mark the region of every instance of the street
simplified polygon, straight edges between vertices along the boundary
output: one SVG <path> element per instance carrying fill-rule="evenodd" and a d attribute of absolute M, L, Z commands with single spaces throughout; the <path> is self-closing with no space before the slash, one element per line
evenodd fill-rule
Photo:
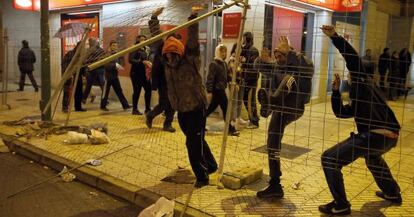
<path fill-rule="evenodd" d="M 36 163 L 31 163 L 29 159 L 9 153 L 0 153 L 0 216 L 4 217 L 100 217 L 136 217 L 140 211 L 137 206 L 121 200 L 76 181 L 70 182 L 65 182 L 59 178 L 54 179 L 48 182 L 8 199 L 6 197 L 32 184 L 52 176 L 57 172 L 43 167 L 43 166 Z"/>

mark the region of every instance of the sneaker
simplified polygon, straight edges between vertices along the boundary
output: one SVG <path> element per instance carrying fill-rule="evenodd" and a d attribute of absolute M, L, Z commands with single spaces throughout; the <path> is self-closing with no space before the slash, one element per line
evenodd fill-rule
<path fill-rule="evenodd" d="M 237 118 L 236 123 L 237 125 L 242 126 L 246 125 L 249 123 L 241 118 Z"/>
<path fill-rule="evenodd" d="M 282 186 L 279 184 L 270 184 L 266 189 L 257 192 L 256 195 L 259 198 L 274 198 L 278 199 L 283 198 L 284 194 L 284 192 Z"/>
<path fill-rule="evenodd" d="M 171 126 L 164 126 L 163 129 L 163 131 L 169 132 L 173 133 L 176 132 L 176 129 Z"/>
<path fill-rule="evenodd" d="M 239 130 L 238 132 L 233 126 L 233 128 L 229 130 L 229 135 L 234 136 L 239 136 L 240 134 Z"/>
<path fill-rule="evenodd" d="M 377 196 L 383 199 L 390 201 L 390 202 L 395 204 L 400 205 L 402 204 L 402 198 L 400 193 L 398 193 L 398 194 L 394 196 L 395 195 L 388 195 L 381 191 L 377 191 L 376 193 L 376 197 Z"/>
<path fill-rule="evenodd" d="M 194 185 L 195 188 L 201 188 L 205 186 L 208 186 L 209 185 L 209 181 L 208 179 L 206 180 L 197 180 Z"/>
<path fill-rule="evenodd" d="M 348 215 L 351 213 L 351 209 L 349 205 L 341 206 L 340 206 L 334 201 L 324 205 L 320 205 L 319 207 L 319 211 L 326 214 L 331 215 Z"/>
<path fill-rule="evenodd" d="M 152 128 L 152 124 L 153 118 L 149 117 L 146 113 L 145 117 L 146 119 L 146 124 L 148 128 Z"/>
<path fill-rule="evenodd" d="M 258 122 L 257 124 L 253 123 L 249 123 L 249 125 L 245 128 L 250 129 L 255 129 L 259 128 Z"/>
<path fill-rule="evenodd" d="M 99 108 L 103 111 L 108 111 L 110 110 L 105 107 L 104 107 Z"/>
<path fill-rule="evenodd" d="M 142 113 L 138 110 L 133 110 L 132 113 L 132 115 L 142 115 Z"/>

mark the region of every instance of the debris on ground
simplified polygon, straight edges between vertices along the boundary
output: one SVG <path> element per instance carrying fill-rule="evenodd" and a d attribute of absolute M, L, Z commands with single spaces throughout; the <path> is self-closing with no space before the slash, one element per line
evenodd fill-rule
<path fill-rule="evenodd" d="M 64 180 L 62 181 L 69 182 L 73 181 L 76 177 L 77 176 L 72 173 L 71 174 L 65 165 L 64 167 L 60 173 L 59 172 L 60 177 Z"/>
<path fill-rule="evenodd" d="M 174 213 L 174 209 L 175 203 L 174 201 L 171 201 L 163 197 L 159 198 L 156 203 L 151 205 L 142 211 L 138 216 L 139 217 L 173 217 Z"/>
<path fill-rule="evenodd" d="M 86 134 L 80 133 L 73 131 L 69 131 L 65 140 L 64 139 L 64 143 L 71 144 L 84 144 L 88 143 L 88 135 Z"/>
<path fill-rule="evenodd" d="M 291 188 L 295 190 L 299 190 L 301 187 L 301 182 L 297 181 L 298 182 L 294 182 L 291 186 Z"/>
<path fill-rule="evenodd" d="M 89 192 L 89 194 L 94 196 L 98 196 L 98 193 L 94 192 Z"/>
<path fill-rule="evenodd" d="M 71 144 L 106 144 L 110 142 L 110 140 L 108 136 L 104 133 L 100 131 L 96 130 L 91 130 L 91 134 L 90 135 L 73 131 L 69 131 L 65 140 L 64 139 L 64 143 Z"/>
<path fill-rule="evenodd" d="M 91 159 L 87 161 L 87 163 L 94 166 L 98 166 L 102 164 L 102 161 L 97 159 Z"/>
<path fill-rule="evenodd" d="M 50 169 L 46 166 L 43 166 L 43 168 L 47 170 L 48 169 Z"/>
<path fill-rule="evenodd" d="M 10 152 L 9 148 L 5 145 L 4 140 L 0 139 L 0 153 L 6 153 Z"/>

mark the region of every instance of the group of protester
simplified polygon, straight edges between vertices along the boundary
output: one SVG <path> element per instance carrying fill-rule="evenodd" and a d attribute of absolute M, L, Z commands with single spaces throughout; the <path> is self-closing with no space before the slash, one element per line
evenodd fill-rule
<path fill-rule="evenodd" d="M 142 115 L 137 106 L 142 87 L 145 92 L 145 124 L 151 129 L 154 118 L 162 113 L 165 113 L 164 131 L 175 132 L 171 124 L 177 111 L 179 125 L 186 138 L 186 145 L 191 166 L 196 178 L 195 187 L 199 188 L 209 184 L 209 175 L 217 171 L 217 164 L 205 138 L 206 119 L 219 105 L 225 119 L 228 114 L 235 121 L 240 114 L 241 102 L 246 106 L 249 116 L 250 128 L 259 128 L 259 118 L 256 100 L 260 103 L 260 115 L 265 118 L 271 116 L 267 139 L 270 180 L 267 188 L 256 193 L 258 198 L 283 198 L 284 192 L 281 183 L 281 168 L 280 155 L 282 148 L 282 139 L 286 126 L 300 118 L 304 113 L 306 104 L 310 101 L 314 68 L 312 61 L 291 46 L 287 37 L 281 36 L 274 52 L 265 47 L 260 53 L 253 43 L 253 33 L 244 32 L 240 59 L 241 67 L 236 67 L 236 45 L 231 49 L 229 61 L 227 61 L 227 47 L 221 43 L 216 47 L 214 60 L 208 67 L 207 81 L 205 84 L 199 72 L 200 66 L 200 47 L 198 38 L 199 24 L 195 23 L 188 27 L 188 39 L 184 45 L 179 35 L 173 34 L 152 44 L 150 48 L 144 47 L 130 54 L 128 59 L 131 64 L 131 79 L 134 91 L 133 96 L 132 115 Z M 340 76 L 335 73 L 331 100 L 333 113 L 339 118 L 354 118 L 358 133 L 351 132 L 349 138 L 331 147 L 323 153 L 321 159 L 324 173 L 334 200 L 318 208 L 321 212 L 334 215 L 350 214 L 351 205 L 346 196 L 341 168 L 361 157 L 365 158 L 367 166 L 381 191 L 376 192 L 377 196 L 397 204 L 402 204 L 400 189 L 382 155 L 396 146 L 399 135 L 400 126 L 391 108 L 388 106 L 380 87 L 384 88 L 384 78 L 388 69 L 390 87 L 396 83 L 405 82 L 408 69 L 406 63 L 410 57 L 408 50 L 403 51 L 397 56 L 389 57 L 389 49 L 385 49 L 379 60 L 378 69 L 381 75 L 381 87 L 375 83 L 372 74 L 373 67 L 371 59 L 359 56 L 351 44 L 336 32 L 334 26 L 321 26 L 322 31 L 332 42 L 344 58 L 349 71 L 348 80 L 351 104 L 343 105 L 340 91 Z M 72 78 L 65 83 L 64 93 L 63 110 L 67 112 L 69 96 L 73 83 L 77 82 L 75 93 L 75 111 L 85 111 L 81 105 L 88 97 L 92 85 L 97 85 L 104 91 L 100 109 L 107 111 L 107 99 L 112 86 L 125 110 L 130 107 L 123 93 L 118 76 L 118 70 L 122 69 L 120 60 L 115 60 L 99 68 L 89 71 L 83 66 L 79 75 L 87 77 L 86 87 L 83 91 L 82 78 L 74 82 Z M 107 53 L 100 47 L 96 40 L 91 38 L 84 66 L 117 52 L 117 41 L 111 41 Z M 235 73 L 236 77 L 234 99 L 235 109 L 231 115 L 227 113 L 228 101 L 226 90 Z M 152 38 L 161 33 L 158 17 L 163 12 L 163 8 L 159 8 L 152 14 L 149 25 Z M 66 54 L 61 64 L 64 73 L 76 51 L 77 47 Z M 159 102 L 152 110 L 150 106 L 151 90 L 158 90 Z M 240 135 L 233 123 L 229 125 L 229 133 L 236 136 Z M 393 82 L 396 67 L 400 76 L 399 82 Z M 193 9 L 189 20 L 197 18 L 197 9 Z M 147 38 L 141 35 L 136 38 L 136 44 L 141 42 Z M 257 91 L 259 75 L 262 76 L 260 87 Z M 395 64 L 394 59 L 400 60 Z"/>

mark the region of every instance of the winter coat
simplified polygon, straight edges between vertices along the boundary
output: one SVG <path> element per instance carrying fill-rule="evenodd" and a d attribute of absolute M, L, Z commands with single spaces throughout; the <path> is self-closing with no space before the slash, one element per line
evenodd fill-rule
<path fill-rule="evenodd" d="M 388 78 L 390 79 L 390 78 L 394 80 L 395 81 L 400 79 L 399 58 L 393 57 L 391 57 L 389 65 L 390 67 Z"/>
<path fill-rule="evenodd" d="M 222 60 L 216 59 L 209 65 L 209 70 L 207 78 L 206 86 L 208 94 L 209 93 L 211 93 L 216 90 L 224 90 L 227 88 L 227 84 L 230 79 L 228 76 L 229 75 L 227 63 Z"/>
<path fill-rule="evenodd" d="M 104 48 L 103 50 L 100 46 L 96 46 L 92 48 L 89 48 L 87 52 L 89 54 L 87 59 L 85 60 L 84 65 L 89 65 L 101 59 L 105 56 L 106 52 L 105 54 Z M 96 72 L 100 73 L 104 73 L 104 66 L 102 66 L 98 68 L 91 71 L 90 73 Z"/>
<path fill-rule="evenodd" d="M 411 63 L 411 55 L 408 50 L 404 55 L 403 52 L 400 52 L 400 60 L 399 65 L 400 65 L 399 69 L 401 78 L 405 79 L 407 76 L 407 74 L 409 71 Z"/>
<path fill-rule="evenodd" d="M 381 75 L 385 75 L 387 71 L 388 70 L 389 70 L 390 65 L 389 60 L 390 62 L 390 55 L 386 54 L 388 53 L 384 53 L 380 55 L 378 63 L 378 71 L 380 74 Z"/>
<path fill-rule="evenodd" d="M 242 46 L 241 56 L 247 59 L 246 60 L 242 65 L 243 75 L 244 76 L 242 76 L 245 81 L 252 84 L 257 84 L 257 82 L 259 74 L 254 69 L 254 64 L 255 60 L 259 57 L 259 53 L 258 49 L 254 47 L 253 40 L 254 42 L 253 33 L 249 32 L 244 33 L 244 34 L 246 38 L 246 44 Z"/>
<path fill-rule="evenodd" d="M 180 112 L 190 112 L 204 107 L 207 105 L 206 90 L 204 84 L 203 86 L 202 78 L 199 72 L 200 64 L 200 46 L 198 40 L 199 24 L 196 23 L 188 27 L 188 40 L 185 46 L 185 51 L 183 55 L 176 66 L 172 66 L 166 63 L 165 72 L 169 98 L 172 108 Z M 180 45 L 169 44 L 172 43 L 179 43 L 179 41 L 173 38 L 169 38 L 164 42 L 163 51 L 167 49 L 170 50 L 175 47 L 175 52 L 180 53 Z M 194 19 L 197 16 L 191 15 L 188 20 Z"/>
<path fill-rule="evenodd" d="M 120 64 L 121 62 L 122 57 L 119 58 L 108 63 L 104 65 L 105 71 L 105 78 L 108 80 L 113 80 L 118 79 L 118 71 L 117 64 Z M 108 52 L 108 56 L 115 54 L 117 52 L 111 51 L 113 52 Z"/>
<path fill-rule="evenodd" d="M 148 55 L 145 47 L 142 48 L 129 54 L 129 62 L 131 65 L 130 77 L 136 76 L 139 80 L 144 81 L 146 80 L 146 68 L 144 63 L 142 62 L 148 59 Z"/>
<path fill-rule="evenodd" d="M 340 118 L 354 118 L 356 123 L 357 127 L 359 133 L 369 132 L 375 129 L 386 129 L 398 133 L 400 129 L 400 126 L 396 118 L 394 113 L 387 104 L 382 92 L 371 78 L 366 72 L 361 59 L 355 49 L 342 36 L 336 35 L 331 38 L 332 42 L 344 58 L 351 77 L 350 96 L 351 105 L 343 105 L 339 91 L 334 91 L 331 98 L 332 108 L 336 116 Z"/>
<path fill-rule="evenodd" d="M 151 76 L 152 88 L 154 90 L 167 90 L 167 84 L 165 76 L 165 67 L 162 55 L 162 50 L 164 43 L 162 39 L 161 40 L 154 42 L 151 46 L 151 50 L 153 54 L 153 64 L 151 72 Z M 161 33 L 160 30 L 160 26 L 159 21 L 156 16 L 152 16 L 148 24 L 151 34 L 152 38 L 153 37 Z"/>
<path fill-rule="evenodd" d="M 32 65 L 36 62 L 36 58 L 34 52 L 28 47 L 24 47 L 19 51 L 18 56 L 18 65 L 21 72 L 31 72 L 34 70 L 34 66 Z"/>

